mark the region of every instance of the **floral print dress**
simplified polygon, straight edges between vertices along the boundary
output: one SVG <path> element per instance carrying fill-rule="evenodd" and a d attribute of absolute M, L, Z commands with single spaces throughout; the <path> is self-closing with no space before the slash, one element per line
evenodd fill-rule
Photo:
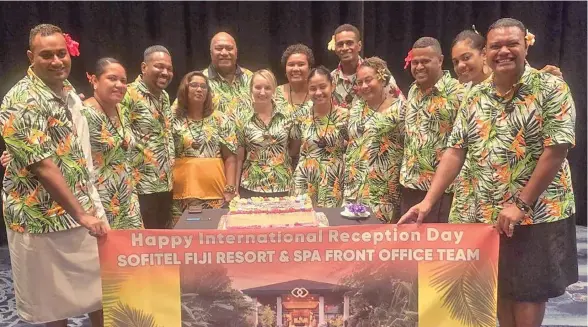
<path fill-rule="evenodd" d="M 114 120 L 108 117 L 100 108 L 96 108 L 93 104 L 86 104 L 82 111 L 88 122 L 89 127 L 92 158 L 96 173 L 96 186 L 102 202 L 110 225 L 112 229 L 141 229 L 143 225 L 141 217 L 136 187 L 139 177 L 132 169 L 130 150 L 135 144 L 127 114 L 121 111 L 123 107 L 117 106 L 118 119 Z"/>
<path fill-rule="evenodd" d="M 376 216 L 381 220 L 388 222 L 396 222 L 399 218 L 400 190 L 399 181 L 400 167 L 403 155 L 404 137 L 404 103 L 400 98 L 396 98 L 389 107 L 381 111 L 373 111 L 364 100 L 358 100 L 350 111 L 349 126 L 348 131 L 350 140 L 345 159 L 345 174 L 344 203 L 350 203 L 359 202 L 371 207 Z"/>
<path fill-rule="evenodd" d="M 314 206 L 331 208 L 341 206 L 343 198 L 343 184 L 345 163 L 344 159 L 347 142 L 347 126 L 349 118 L 349 110 L 334 105 L 331 112 L 324 117 L 314 117 L 312 102 L 302 106 L 297 113 L 297 135 L 301 140 L 300 159 L 294 174 L 294 186 L 293 190 L 295 195 L 307 194 L 311 197 Z"/>

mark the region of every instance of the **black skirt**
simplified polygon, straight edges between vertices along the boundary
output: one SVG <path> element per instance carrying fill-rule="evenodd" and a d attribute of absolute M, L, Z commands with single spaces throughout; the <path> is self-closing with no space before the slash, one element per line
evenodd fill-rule
<path fill-rule="evenodd" d="M 563 294 L 568 286 L 578 281 L 578 264 L 575 215 L 569 218 L 550 223 L 544 223 L 533 225 L 515 226 L 512 239 L 501 234 L 500 243 L 498 283 L 498 297 L 513 300 L 519 302 L 547 302 L 549 298 L 557 297 Z"/>

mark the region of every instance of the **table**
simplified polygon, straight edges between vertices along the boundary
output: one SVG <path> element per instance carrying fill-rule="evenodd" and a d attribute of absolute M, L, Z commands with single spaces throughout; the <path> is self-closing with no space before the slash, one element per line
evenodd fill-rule
<path fill-rule="evenodd" d="M 188 213 L 188 209 L 184 212 L 173 229 L 217 229 L 221 216 L 222 216 L 228 213 L 228 209 L 205 209 L 202 213 L 194 214 Z M 359 220 L 346 219 L 340 215 L 342 208 L 315 208 L 314 211 L 324 213 L 329 221 L 329 226 L 356 225 L 362 225 L 381 224 L 381 221 L 376 218 L 373 214 L 369 217 L 365 219 Z M 193 218 L 198 216 L 202 220 L 188 220 L 188 218 Z"/>

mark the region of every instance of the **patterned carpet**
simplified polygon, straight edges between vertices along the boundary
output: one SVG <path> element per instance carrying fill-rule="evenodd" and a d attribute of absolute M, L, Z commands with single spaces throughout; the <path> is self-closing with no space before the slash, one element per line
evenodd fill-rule
<path fill-rule="evenodd" d="M 550 301 L 547 306 L 547 311 L 543 326 L 548 327 L 565 327 L 588 326 L 587 317 L 587 293 L 588 289 L 587 276 L 587 231 L 586 227 L 578 227 L 577 231 L 578 245 L 580 281 L 575 284 L 570 286 L 565 294 Z M 15 304 L 14 293 L 12 285 L 9 253 L 7 247 L 0 247 L 0 327 L 29 327 L 33 325 L 22 322 L 15 312 Z M 74 319 L 70 320 L 69 326 L 78 327 L 90 327 L 87 317 L 79 317 Z"/>

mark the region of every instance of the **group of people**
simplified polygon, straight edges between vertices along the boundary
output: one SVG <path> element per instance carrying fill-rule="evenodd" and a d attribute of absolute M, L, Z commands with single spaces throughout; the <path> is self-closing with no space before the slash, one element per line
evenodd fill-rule
<path fill-rule="evenodd" d="M 567 151 L 574 143 L 575 108 L 572 96 L 557 67 L 548 66 L 539 71 L 529 66 L 525 55 L 535 39 L 519 21 L 505 17 L 491 25 L 485 38 L 473 29 L 459 33 L 452 44 L 451 57 L 457 78 L 442 69 L 444 56 L 438 40 L 425 36 L 416 41 L 405 60 L 415 80 L 405 98 L 384 60 L 377 57 L 361 58 L 361 33 L 349 23 L 337 27 L 328 46 L 341 60 L 333 72 L 315 64 L 312 50 L 301 43 L 287 47 L 281 59 L 288 82 L 279 86 L 271 70 L 251 71 L 237 64 L 238 51 L 235 39 L 227 33 L 217 33 L 210 42 L 211 63 L 205 70 L 188 72 L 181 80 L 174 103 L 165 90 L 174 76 L 172 56 L 164 46 L 156 45 L 145 49 L 139 77 L 128 84 L 125 67 L 115 58 L 100 58 L 88 78 L 95 93 L 83 102 L 67 80 L 71 66 L 71 55 L 78 53 L 76 42 L 54 25 L 42 24 L 31 29 L 27 54 L 31 63 L 26 76 L 7 93 L 0 109 L 0 128 L 8 149 L 1 162 L 7 166 L 3 189 L 4 211 L 8 234 L 18 312 L 26 321 L 64 327 L 68 317 L 89 313 L 94 326 L 101 326 L 101 292 L 97 248 L 92 236 L 101 236 L 113 229 L 170 228 L 187 207 L 220 208 L 235 197 L 275 196 L 309 194 L 316 207 L 337 207 L 354 202 L 369 206 L 383 222 L 494 223 L 501 234 L 498 313 L 501 326 L 540 326 L 548 298 L 559 295 L 578 278 L 574 215 L 575 207 Z"/>

